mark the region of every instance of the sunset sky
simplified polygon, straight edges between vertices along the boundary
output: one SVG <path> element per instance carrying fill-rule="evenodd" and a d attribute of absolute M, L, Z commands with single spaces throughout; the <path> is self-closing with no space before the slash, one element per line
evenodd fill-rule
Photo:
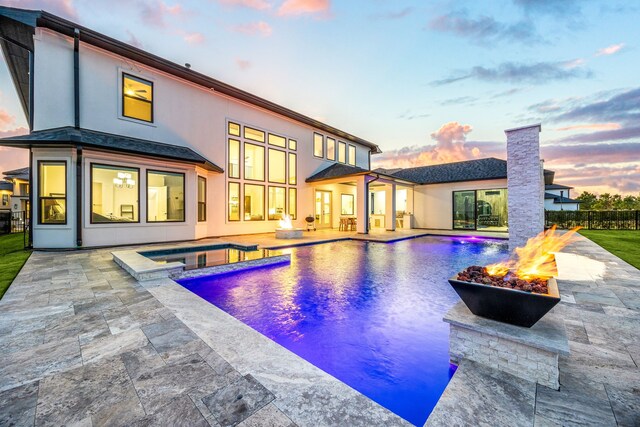
<path fill-rule="evenodd" d="M 542 122 L 542 152 L 546 168 L 556 170 L 556 182 L 575 186 L 577 191 L 639 193 L 640 185 L 640 2 L 549 0 L 473 1 L 293 0 L 0 0 L 0 5 L 46 10 L 178 63 L 190 63 L 193 69 L 379 144 L 384 153 L 373 157 L 375 167 L 405 167 L 492 156 L 505 158 L 505 129 Z M 0 67 L 0 136 L 26 132 L 26 122 L 4 61 Z M 0 171 L 28 165 L 26 152 L 0 147 Z"/>

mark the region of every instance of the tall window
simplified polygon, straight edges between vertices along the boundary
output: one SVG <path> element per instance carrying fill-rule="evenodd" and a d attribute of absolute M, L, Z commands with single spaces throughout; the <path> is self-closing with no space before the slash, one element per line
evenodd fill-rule
<path fill-rule="evenodd" d="M 508 231 L 507 189 L 502 189 L 453 191 L 453 229 L 474 229 L 490 231 Z"/>
<path fill-rule="evenodd" d="M 341 214 L 344 215 L 354 215 L 355 209 L 355 198 L 353 194 L 341 194 Z"/>
<path fill-rule="evenodd" d="M 139 222 L 139 169 L 131 168 L 97 164 L 91 164 L 91 223 Z"/>
<path fill-rule="evenodd" d="M 229 149 L 228 158 L 228 176 L 232 178 L 240 178 L 240 141 L 230 138 L 228 141 L 228 151 Z"/>
<path fill-rule="evenodd" d="M 123 101 L 122 110 L 122 115 L 131 118 L 148 122 L 153 122 L 153 83 L 149 81 L 124 73 L 122 74 L 122 97 Z"/>
<path fill-rule="evenodd" d="M 269 186 L 269 199 L 268 220 L 277 220 L 282 219 L 285 213 L 286 209 L 286 189 L 283 187 L 277 187 Z"/>
<path fill-rule="evenodd" d="M 475 220 L 476 198 L 475 191 L 455 191 L 453 194 L 453 229 L 475 229 Z"/>
<path fill-rule="evenodd" d="M 46 161 L 39 161 L 39 168 L 39 223 L 42 224 L 66 224 L 67 219 L 66 214 L 66 162 Z"/>
<path fill-rule="evenodd" d="M 265 147 L 256 145 L 249 143 L 244 143 L 244 179 L 251 180 L 264 181 L 265 177 L 264 164 L 265 166 Z"/>
<path fill-rule="evenodd" d="M 240 184 L 235 182 L 230 182 L 228 192 L 228 221 L 240 221 Z"/>
<path fill-rule="evenodd" d="M 198 222 L 206 221 L 206 178 L 198 176 Z"/>
<path fill-rule="evenodd" d="M 285 184 L 286 182 L 286 153 L 283 151 L 272 149 L 268 149 L 269 156 L 268 161 L 269 165 L 268 168 L 268 172 L 269 182 Z"/>
<path fill-rule="evenodd" d="M 264 220 L 264 206 L 265 208 L 264 199 L 265 198 L 264 191 L 264 185 L 244 184 L 244 221 L 260 221 Z"/>
<path fill-rule="evenodd" d="M 356 147 L 353 145 L 349 145 L 348 148 L 348 164 L 351 165 L 355 166 L 356 164 Z"/>
<path fill-rule="evenodd" d="M 292 185 L 296 185 L 297 183 L 297 155 L 294 153 L 290 153 L 288 154 L 289 164 L 289 184 Z"/>
<path fill-rule="evenodd" d="M 288 213 L 293 221 L 297 218 L 297 189 L 295 188 L 289 188 L 289 208 Z"/>
<path fill-rule="evenodd" d="M 313 155 L 316 157 L 323 158 L 324 156 L 324 147 L 323 136 L 319 134 L 315 133 L 314 132 L 314 136 Z"/>
<path fill-rule="evenodd" d="M 345 163 L 346 163 L 346 143 L 339 141 L 338 146 L 338 162 Z"/>
<path fill-rule="evenodd" d="M 326 138 L 327 144 L 326 142 L 327 148 L 327 159 L 330 160 L 335 160 L 335 139 L 328 137 Z"/>
<path fill-rule="evenodd" d="M 147 222 L 181 222 L 185 220 L 185 175 L 181 173 L 154 171 L 147 170 Z"/>
<path fill-rule="evenodd" d="M 2 204 L 3 206 L 7 206 L 9 203 L 9 198 L 8 194 L 2 194 Z"/>

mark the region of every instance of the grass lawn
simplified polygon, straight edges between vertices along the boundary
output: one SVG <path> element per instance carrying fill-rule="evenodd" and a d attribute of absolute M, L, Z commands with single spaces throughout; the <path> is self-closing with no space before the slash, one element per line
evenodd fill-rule
<path fill-rule="evenodd" d="M 610 252 L 639 269 L 640 269 L 640 231 L 610 230 L 581 230 L 578 232 Z"/>
<path fill-rule="evenodd" d="M 24 238 L 23 233 L 14 233 L 0 236 L 0 300 L 30 255 L 31 250 L 24 250 Z"/>

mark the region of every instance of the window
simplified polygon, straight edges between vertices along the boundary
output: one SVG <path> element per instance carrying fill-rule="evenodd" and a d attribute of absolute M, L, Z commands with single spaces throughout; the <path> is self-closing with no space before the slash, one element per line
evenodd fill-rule
<path fill-rule="evenodd" d="M 282 219 L 285 213 L 286 209 L 286 189 L 283 187 L 277 187 L 269 186 L 269 201 L 268 220 L 278 220 Z"/>
<path fill-rule="evenodd" d="M 123 103 L 122 110 L 122 116 L 131 118 L 148 122 L 153 122 L 153 83 L 149 81 L 123 73 L 122 78 Z"/>
<path fill-rule="evenodd" d="M 260 221 L 264 220 L 264 185 L 244 184 L 244 221 Z"/>
<path fill-rule="evenodd" d="M 341 215 L 354 215 L 355 209 L 355 198 L 353 194 L 341 194 Z"/>
<path fill-rule="evenodd" d="M 244 138 L 252 140 L 259 142 L 265 142 L 265 133 L 262 131 L 258 130 L 248 127 L 244 126 Z"/>
<path fill-rule="evenodd" d="M 39 224 L 66 224 L 67 220 L 66 215 L 66 162 L 44 161 L 39 161 Z"/>
<path fill-rule="evenodd" d="M 185 219 L 185 175 L 181 173 L 154 171 L 147 170 L 147 222 L 183 222 Z"/>
<path fill-rule="evenodd" d="M 230 138 L 228 141 L 229 156 L 228 165 L 228 176 L 232 178 L 240 178 L 240 168 L 239 170 L 240 162 L 240 141 Z"/>
<path fill-rule="evenodd" d="M 265 177 L 264 164 L 265 166 L 265 151 L 264 147 L 245 142 L 244 149 L 244 178 L 250 180 L 264 181 Z"/>
<path fill-rule="evenodd" d="M 289 193 L 289 209 L 288 213 L 293 221 L 297 218 L 297 189 L 295 188 L 290 188 L 288 189 Z"/>
<path fill-rule="evenodd" d="M 330 160 L 335 160 L 335 140 L 332 138 L 327 137 L 326 142 L 327 140 L 327 159 Z"/>
<path fill-rule="evenodd" d="M 353 145 L 349 145 L 348 150 L 348 164 L 351 165 L 355 166 L 356 164 L 356 147 Z"/>
<path fill-rule="evenodd" d="M 129 168 L 109 165 L 91 164 L 91 223 L 117 223 L 139 222 L 139 170 L 135 168 Z"/>
<path fill-rule="evenodd" d="M 270 145 L 274 145 L 279 147 L 286 148 L 286 139 L 280 136 L 269 134 L 268 137 L 268 141 Z"/>
<path fill-rule="evenodd" d="M 3 206 L 7 206 L 9 203 L 9 198 L 8 194 L 3 194 L 2 197 L 2 204 Z"/>
<path fill-rule="evenodd" d="M 297 183 L 297 155 L 294 153 L 290 153 L 288 154 L 289 160 L 289 184 L 292 185 L 296 185 Z"/>
<path fill-rule="evenodd" d="M 206 178 L 198 176 L 198 222 L 206 221 Z"/>
<path fill-rule="evenodd" d="M 232 122 L 229 122 L 228 125 L 228 134 L 231 135 L 240 137 L 240 125 Z"/>
<path fill-rule="evenodd" d="M 228 221 L 240 221 L 240 184 L 235 182 L 229 182 L 228 199 Z"/>
<path fill-rule="evenodd" d="M 268 172 L 269 182 L 286 184 L 286 152 L 273 149 L 268 149 L 269 156 L 268 163 L 269 161 L 269 166 Z"/>
<path fill-rule="evenodd" d="M 346 143 L 339 141 L 338 146 L 338 162 L 345 163 L 346 163 Z"/>
<path fill-rule="evenodd" d="M 322 158 L 324 157 L 323 148 L 324 150 L 323 136 L 319 134 L 315 133 L 314 134 L 314 140 L 313 155 L 316 157 Z"/>
<path fill-rule="evenodd" d="M 463 229 L 493 231 L 508 231 L 507 189 L 491 189 L 489 190 L 479 190 L 453 191 L 453 229 Z"/>
<path fill-rule="evenodd" d="M 289 139 L 289 149 L 292 150 L 297 150 L 297 141 L 292 139 Z"/>
<path fill-rule="evenodd" d="M 453 194 L 453 229 L 475 229 L 475 191 L 455 191 Z"/>

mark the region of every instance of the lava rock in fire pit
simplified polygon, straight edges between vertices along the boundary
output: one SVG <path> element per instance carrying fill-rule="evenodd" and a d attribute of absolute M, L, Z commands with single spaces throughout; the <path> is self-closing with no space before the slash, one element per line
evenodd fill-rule
<path fill-rule="evenodd" d="M 514 289 L 529 292 L 544 294 L 548 294 L 547 279 L 537 278 L 529 280 L 519 278 L 512 274 L 508 274 L 505 276 L 498 276 L 489 274 L 486 268 L 481 266 L 471 266 L 457 274 L 457 280 L 468 282 L 481 284 L 498 287 Z"/>

